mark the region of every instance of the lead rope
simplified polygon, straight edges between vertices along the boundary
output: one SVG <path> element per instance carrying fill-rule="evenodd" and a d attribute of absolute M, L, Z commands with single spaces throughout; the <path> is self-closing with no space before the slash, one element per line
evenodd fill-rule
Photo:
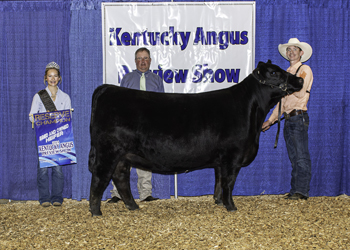
<path fill-rule="evenodd" d="M 278 143 L 279 136 L 280 130 L 281 112 L 281 106 L 282 98 L 279 103 L 278 119 L 278 128 L 275 141 L 274 148 L 276 148 Z M 299 66 L 295 74 L 296 76 L 299 70 L 303 65 L 303 64 Z M 287 78 L 287 83 L 288 81 L 288 76 Z"/>
<path fill-rule="evenodd" d="M 280 129 L 281 113 L 281 104 L 282 100 L 281 99 L 279 103 L 278 118 L 278 128 L 275 141 L 274 148 L 278 147 L 277 146 L 279 137 Z"/>

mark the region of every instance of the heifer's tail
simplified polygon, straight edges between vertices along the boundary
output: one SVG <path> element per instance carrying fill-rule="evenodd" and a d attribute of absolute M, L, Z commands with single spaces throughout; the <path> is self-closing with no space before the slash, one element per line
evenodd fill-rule
<path fill-rule="evenodd" d="M 90 130 L 90 134 L 91 132 L 91 124 L 93 124 L 95 111 L 97 106 L 97 101 L 100 96 L 105 92 L 108 86 L 104 84 L 96 88 L 93 94 L 92 99 L 91 113 Z"/>
<path fill-rule="evenodd" d="M 94 123 L 94 119 L 96 111 L 97 103 L 98 98 L 104 93 L 107 87 L 106 85 L 102 85 L 95 89 L 95 90 L 92 97 L 91 116 L 90 125 L 90 137 L 92 134 L 92 128 Z M 91 147 L 89 155 L 89 171 L 92 172 L 94 168 L 93 166 L 94 166 L 96 159 L 96 150 L 94 146 L 93 145 L 93 138 L 91 138 Z"/>

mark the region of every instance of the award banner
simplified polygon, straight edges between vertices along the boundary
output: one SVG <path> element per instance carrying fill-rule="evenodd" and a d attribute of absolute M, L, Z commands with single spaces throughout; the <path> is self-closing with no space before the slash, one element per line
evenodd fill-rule
<path fill-rule="evenodd" d="M 42 113 L 38 113 L 33 115 L 34 121 L 34 126 L 35 130 L 38 149 L 39 159 L 40 168 L 56 166 L 61 165 L 65 165 L 77 163 L 76 154 L 72 124 L 71 117 L 71 110 L 61 110 L 59 111 L 50 112 Z"/>
<path fill-rule="evenodd" d="M 164 83 L 165 92 L 186 93 L 196 93 L 210 91 L 229 87 L 241 81 L 251 73 L 254 68 L 255 56 L 255 2 L 186 2 L 158 3 L 124 2 L 120 3 L 102 3 L 103 67 L 103 83 L 119 85 L 124 75 L 136 68 L 135 63 L 135 52 L 138 48 L 145 47 L 149 49 L 151 54 L 151 65 L 150 70 L 161 77 Z"/>

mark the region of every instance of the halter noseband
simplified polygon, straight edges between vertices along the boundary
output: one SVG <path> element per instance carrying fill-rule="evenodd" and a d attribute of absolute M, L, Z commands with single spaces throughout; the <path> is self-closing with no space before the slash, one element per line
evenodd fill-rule
<path fill-rule="evenodd" d="M 252 74 L 255 79 L 259 81 L 259 83 L 269 86 L 272 88 L 274 88 L 278 86 L 276 86 L 268 83 L 267 84 L 265 80 L 263 80 L 259 79 L 260 73 L 258 69 L 255 69 Z M 287 94 L 291 94 L 288 91 L 287 84 L 289 76 L 289 75 L 288 73 L 286 81 L 280 84 L 278 87 L 280 89 L 285 92 L 287 92 Z"/>

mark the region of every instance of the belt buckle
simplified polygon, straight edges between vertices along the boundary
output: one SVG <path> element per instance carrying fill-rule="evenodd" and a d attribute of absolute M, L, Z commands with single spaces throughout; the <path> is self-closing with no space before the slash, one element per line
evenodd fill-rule
<path fill-rule="evenodd" d="M 296 116 L 301 114 L 302 116 L 304 113 L 304 111 L 302 110 L 295 110 L 295 114 Z"/>
<path fill-rule="evenodd" d="M 284 111 L 284 116 L 287 121 L 290 117 L 290 115 L 285 112 Z"/>

